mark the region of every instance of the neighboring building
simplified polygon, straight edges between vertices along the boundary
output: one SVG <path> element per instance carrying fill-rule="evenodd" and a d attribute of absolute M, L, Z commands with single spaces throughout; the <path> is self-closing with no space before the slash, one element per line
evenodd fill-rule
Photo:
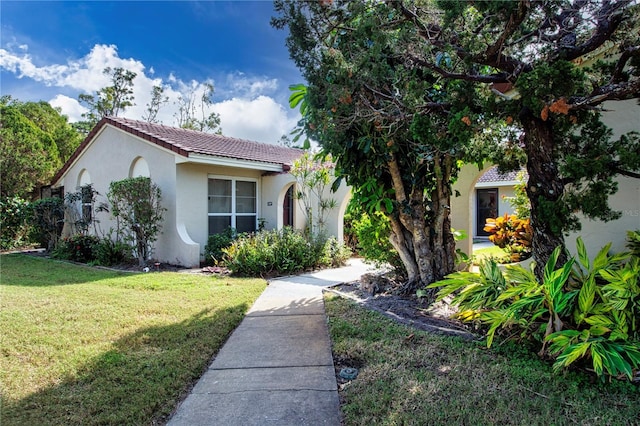
<path fill-rule="evenodd" d="M 514 186 L 519 183 L 518 178 L 519 171 L 505 173 L 503 174 L 499 173 L 497 166 L 493 166 L 480 176 L 475 186 L 475 200 L 472 205 L 473 211 L 472 216 L 475 217 L 472 237 L 487 238 L 490 234 L 483 229 L 488 218 L 494 218 L 502 216 L 506 213 L 513 214 L 513 209 L 507 199 L 515 196 Z"/>
<path fill-rule="evenodd" d="M 162 262 L 192 267 L 201 263 L 208 236 L 222 231 L 229 226 L 243 232 L 256 230 L 261 221 L 267 229 L 279 229 L 287 225 L 302 229 L 305 225 L 305 216 L 293 198 L 295 179 L 288 173 L 294 161 L 303 154 L 302 150 L 244 140 L 122 118 L 108 117 L 100 121 L 53 179 L 52 190 L 74 192 L 84 185 L 91 183 L 105 201 L 110 182 L 138 176 L 147 176 L 162 190 L 162 203 L 166 210 L 161 234 L 155 245 L 154 258 Z M 327 195 L 337 201 L 338 208 L 332 211 L 326 225 L 326 232 L 342 240 L 342 220 L 349 196 L 349 189 L 343 185 L 337 193 Z M 116 226 L 109 213 L 98 213 L 98 230 L 103 233 Z"/>

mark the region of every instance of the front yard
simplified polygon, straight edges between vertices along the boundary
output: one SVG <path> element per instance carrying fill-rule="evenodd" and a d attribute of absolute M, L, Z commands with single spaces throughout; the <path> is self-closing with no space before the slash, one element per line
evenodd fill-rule
<path fill-rule="evenodd" d="M 360 373 L 354 381 L 344 381 L 340 386 L 341 405 L 345 426 L 360 425 L 637 425 L 640 420 L 640 387 L 627 382 L 602 383 L 593 376 L 580 373 L 553 374 L 550 367 L 526 350 L 509 343 L 487 350 L 484 342 L 474 342 L 431 334 L 404 326 L 337 296 L 329 295 L 325 299 L 336 369 L 347 367 L 358 368 Z"/>
<path fill-rule="evenodd" d="M 266 285 L 262 279 L 217 278 L 191 274 L 163 273 L 136 274 L 113 272 L 22 255 L 2 255 L 0 285 L 0 352 L 2 395 L 0 418 L 1 425 L 50 424 L 133 424 L 138 425 L 163 423 L 198 378 Z"/>

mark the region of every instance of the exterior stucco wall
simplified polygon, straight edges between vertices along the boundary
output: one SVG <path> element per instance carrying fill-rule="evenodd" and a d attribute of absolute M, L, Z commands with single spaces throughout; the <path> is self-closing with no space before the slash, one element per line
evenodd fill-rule
<path fill-rule="evenodd" d="M 175 156 L 170 152 L 161 149 L 143 140 L 109 126 L 105 126 L 102 130 L 86 148 L 83 153 L 67 171 L 61 183 L 65 188 L 65 193 L 78 191 L 79 177 L 81 173 L 88 174 L 90 182 L 98 193 L 97 202 L 105 202 L 110 183 L 130 177 L 134 163 L 141 156 L 148 164 L 150 179 L 159 186 L 162 192 L 162 204 L 167 210 L 164 214 L 164 219 L 161 233 L 154 246 L 153 257 L 162 262 L 176 263 L 180 256 L 175 256 L 175 247 L 181 245 L 175 227 L 175 199 L 176 195 Z M 96 213 L 98 234 L 103 234 L 108 232 L 110 228 L 115 228 L 115 222 L 109 213 Z"/>
<path fill-rule="evenodd" d="M 258 195 L 258 217 L 261 217 L 261 208 L 260 201 L 262 197 L 261 184 L 261 172 L 256 170 L 241 169 L 231 167 L 188 163 L 176 164 L 177 197 L 176 202 L 176 226 L 186 240 L 186 235 L 192 243 L 194 252 L 190 252 L 191 264 L 183 264 L 187 266 L 197 266 L 201 260 L 204 260 L 204 249 L 208 239 L 208 180 L 210 176 L 253 179 L 257 181 Z"/>

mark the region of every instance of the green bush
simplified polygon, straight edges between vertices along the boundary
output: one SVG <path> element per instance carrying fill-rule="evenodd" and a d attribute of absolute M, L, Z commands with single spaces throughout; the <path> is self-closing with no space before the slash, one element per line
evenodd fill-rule
<path fill-rule="evenodd" d="M 391 244 L 389 239 L 391 231 L 389 220 L 380 211 L 370 215 L 355 208 L 351 213 L 351 220 L 350 227 L 352 234 L 356 236 L 358 254 L 378 266 L 386 265 L 390 265 L 397 270 L 404 270 L 403 264 L 397 252 Z"/>
<path fill-rule="evenodd" d="M 32 233 L 30 237 L 32 240 L 37 242 L 43 247 L 50 251 L 56 246 L 64 225 L 65 204 L 63 198 L 54 197 L 37 200 L 31 204 L 32 214 L 30 217 Z"/>
<path fill-rule="evenodd" d="M 224 263 L 224 249 L 228 248 L 239 236 L 235 228 L 229 227 L 221 233 L 209 235 L 204 254 L 206 264 L 211 265 L 222 263 Z"/>
<path fill-rule="evenodd" d="M 309 239 L 300 231 L 286 227 L 281 230 L 262 231 L 255 234 L 241 236 L 230 246 L 223 250 L 226 257 L 226 266 L 235 274 L 251 276 L 272 276 L 292 274 L 311 269 L 328 266 L 339 266 L 346 261 L 348 250 L 335 240 L 318 237 Z"/>
<path fill-rule="evenodd" d="M 126 263 L 132 261 L 133 257 L 132 255 L 133 249 L 130 245 L 120 241 L 115 241 L 110 238 L 102 238 L 93 247 L 93 261 L 98 264 L 104 266 L 111 266 Z"/>
<path fill-rule="evenodd" d="M 453 294 L 452 304 L 457 305 L 460 311 L 455 316 L 464 321 L 478 322 L 486 327 L 487 345 L 491 346 L 496 334 L 508 339 L 536 342 L 540 355 L 554 359 L 554 369 L 559 370 L 571 366 L 582 366 L 593 370 L 600 378 L 625 376 L 631 379 L 634 371 L 640 368 L 640 259 L 628 253 L 608 255 L 610 244 L 605 245 L 591 262 L 581 238 L 577 242 L 577 256 L 559 268 L 555 267 L 561 248 L 556 249 L 545 266 L 543 282 L 539 282 L 533 272 L 520 266 L 507 266 L 505 273 L 492 260 L 481 266 L 480 273 L 460 272 L 449 275 L 445 280 L 432 284 L 428 288 L 442 287 L 438 293 L 438 300 Z"/>
<path fill-rule="evenodd" d="M 0 198 L 0 249 L 6 250 L 24 246 L 30 244 L 30 225 L 29 225 L 32 212 L 29 202 L 19 197 L 16 196 L 12 197 L 4 197 Z"/>
<path fill-rule="evenodd" d="M 98 237 L 91 235 L 78 235 L 62 238 L 52 252 L 52 257 L 59 259 L 67 260 L 84 263 L 88 263 L 94 261 L 95 257 L 94 253 L 94 249 L 100 241 Z"/>

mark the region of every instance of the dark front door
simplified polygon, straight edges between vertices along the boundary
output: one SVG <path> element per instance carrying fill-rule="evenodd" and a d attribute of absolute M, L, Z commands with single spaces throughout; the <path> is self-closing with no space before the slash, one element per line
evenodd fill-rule
<path fill-rule="evenodd" d="M 293 193 L 294 185 L 290 186 L 285 195 L 283 203 L 283 226 L 293 226 L 293 209 L 294 211 Z"/>
<path fill-rule="evenodd" d="M 477 189 L 477 236 L 486 236 L 491 235 L 483 229 L 488 218 L 497 218 L 499 214 L 498 209 L 498 188 L 491 188 L 489 189 Z"/>

